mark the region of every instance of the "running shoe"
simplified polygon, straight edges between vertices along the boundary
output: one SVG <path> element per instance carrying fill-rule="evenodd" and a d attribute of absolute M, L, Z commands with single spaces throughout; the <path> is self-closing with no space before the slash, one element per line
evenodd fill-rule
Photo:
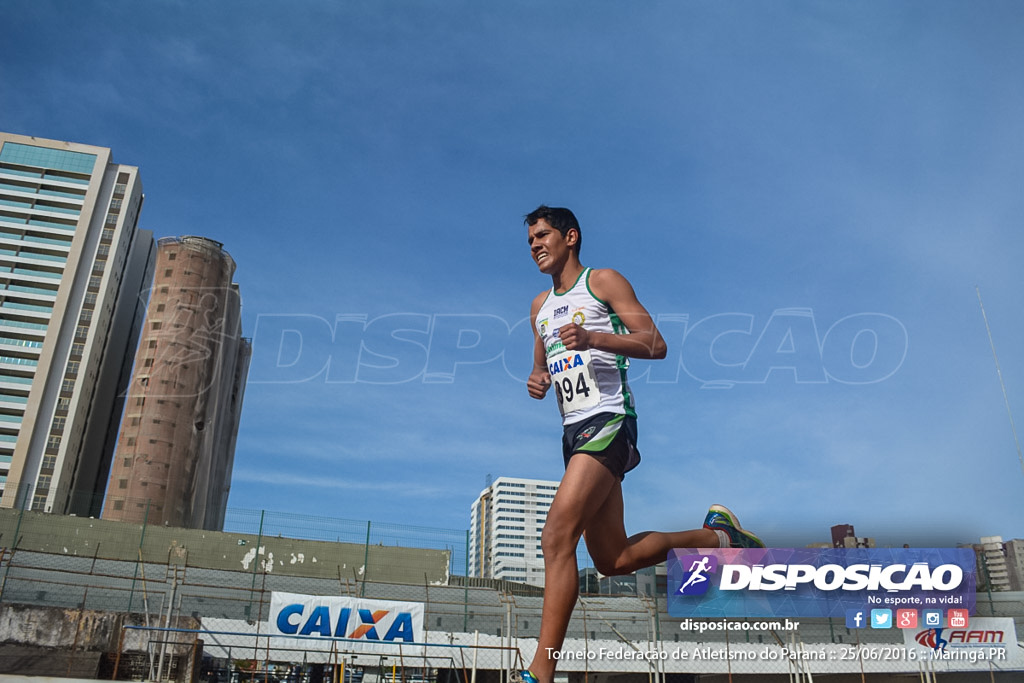
<path fill-rule="evenodd" d="M 519 683 L 539 683 L 539 682 L 535 675 L 531 671 L 527 670 L 521 670 L 519 673 Z"/>
<path fill-rule="evenodd" d="M 704 528 L 723 532 L 728 536 L 731 548 L 764 548 L 765 544 L 755 535 L 741 527 L 734 513 L 723 505 L 715 504 L 710 507 L 704 523 Z"/>

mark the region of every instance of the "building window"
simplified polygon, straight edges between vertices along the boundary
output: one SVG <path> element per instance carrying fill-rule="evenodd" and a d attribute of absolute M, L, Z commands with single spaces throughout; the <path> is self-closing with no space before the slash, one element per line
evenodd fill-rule
<path fill-rule="evenodd" d="M 168 254 L 168 260 L 175 260 L 177 255 L 176 252 L 172 252 Z"/>
<path fill-rule="evenodd" d="M 173 269 L 166 269 L 164 272 L 164 276 L 167 277 L 171 277 L 173 273 Z"/>
<path fill-rule="evenodd" d="M 121 489 L 127 489 L 128 487 L 128 480 L 126 479 L 120 479 L 118 483 L 118 488 Z"/>
<path fill-rule="evenodd" d="M 116 500 L 114 501 L 113 502 L 113 510 L 117 510 L 118 511 L 123 510 L 124 506 L 124 501 L 122 500 Z"/>

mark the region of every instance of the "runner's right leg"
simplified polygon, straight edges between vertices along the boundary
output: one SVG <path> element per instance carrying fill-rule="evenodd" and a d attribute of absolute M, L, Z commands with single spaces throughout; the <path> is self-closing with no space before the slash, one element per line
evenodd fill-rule
<path fill-rule="evenodd" d="M 545 583 L 541 625 L 537 649 L 528 670 L 539 683 L 552 683 L 557 660 L 552 655 L 561 649 L 578 594 L 578 570 L 576 558 L 576 549 L 580 537 L 590 521 L 606 500 L 612 489 L 618 487 L 618 481 L 607 468 L 595 459 L 584 454 L 577 454 L 570 459 L 549 511 L 542 536 L 545 571 Z"/>

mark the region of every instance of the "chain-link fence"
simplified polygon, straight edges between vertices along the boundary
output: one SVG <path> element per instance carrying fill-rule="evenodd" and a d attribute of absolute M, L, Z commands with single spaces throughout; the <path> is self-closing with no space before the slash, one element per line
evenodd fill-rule
<path fill-rule="evenodd" d="M 327 517 L 242 509 L 229 509 L 226 514 L 224 532 L 255 535 L 265 538 L 282 537 L 294 539 L 383 546 L 442 550 L 449 553 L 449 573 L 454 574 L 465 574 L 468 561 L 468 531 Z"/>
<path fill-rule="evenodd" d="M 275 537 L 340 543 L 442 550 L 449 553 L 449 574 L 454 575 L 469 575 L 470 533 L 468 529 L 451 529 L 342 518 L 323 515 L 297 514 L 245 508 L 228 508 L 224 514 L 222 530 L 227 533 L 252 536 L 258 539 Z M 64 510 L 48 510 L 45 505 L 30 504 L 35 490 L 34 485 L 0 481 L 0 492 L 13 502 L 11 513 L 18 514 L 21 507 L 34 514 L 47 514 L 47 523 L 60 526 L 60 519 L 100 519 L 104 522 L 115 520 L 129 528 L 136 527 L 140 536 L 148 529 L 168 527 L 169 512 L 156 501 L 147 498 L 118 496 L 119 510 L 106 510 L 104 495 L 74 494 Z M 0 546 L 10 548 L 20 546 L 20 541 L 2 537 L 17 532 L 17 525 L 9 529 L 0 518 Z M 581 568 L 593 567 L 593 562 L 581 542 L 576 556 Z M 136 534 L 132 531 L 125 531 L 119 540 L 126 541 Z M 111 550 L 104 548 L 103 556 L 112 557 Z M 118 558 L 127 559 L 122 551 Z M 505 558 L 506 565 L 513 561 Z"/>
<path fill-rule="evenodd" d="M 424 644 L 355 641 L 346 639 L 260 634 L 259 623 L 240 630 L 219 630 L 212 628 L 197 630 L 126 626 L 122 632 L 118 651 L 114 656 L 110 678 L 137 678 L 145 680 L 186 679 L 194 674 L 208 681 L 324 681 L 356 683 L 468 683 L 472 680 L 508 681 L 510 672 L 525 665 L 517 648 L 504 645 L 486 645 L 449 642 Z M 232 625 L 214 620 L 214 626 Z"/>
<path fill-rule="evenodd" d="M 0 607 L 9 603 L 136 614 L 153 619 L 168 612 L 196 618 L 240 619 L 250 622 L 267 618 L 269 597 L 274 591 L 316 595 L 336 595 L 393 600 L 412 600 L 427 604 L 428 629 L 501 635 L 513 631 L 524 637 L 536 636 L 540 623 L 541 587 L 465 576 L 468 535 L 466 531 L 247 510 L 229 510 L 225 533 L 55 515 L 24 510 L 2 509 L 0 513 Z M 647 638 L 651 609 L 635 597 L 630 601 L 608 599 L 619 608 L 607 611 L 616 627 Z M 600 620 L 581 621 L 573 623 L 570 635 L 608 631 Z M 580 585 L 584 593 L 610 592 L 609 584 L 594 581 L 587 572 Z"/>
<path fill-rule="evenodd" d="M 180 680 L 289 680 L 346 682 L 474 683 L 504 683 L 509 671 L 534 657 L 544 598 L 539 587 L 463 576 L 467 532 L 253 511 L 232 511 L 226 533 L 124 523 L 0 509 L 0 673 L 31 672 L 30 655 L 19 651 L 17 663 L 5 656 L 3 647 L 36 643 L 38 664 L 50 674 L 117 677 Z M 656 575 L 643 591 L 625 592 L 584 570 L 582 592 L 570 623 L 558 668 L 574 683 L 613 675 L 627 677 L 616 683 L 696 680 L 685 677 L 736 676 L 768 681 L 776 676 L 849 675 L 881 681 L 888 675 L 940 676 L 944 673 L 987 674 L 983 680 L 999 680 L 1000 672 L 1020 671 L 1017 641 L 978 643 L 1001 651 L 1004 659 L 910 660 L 908 646 L 900 630 L 850 630 L 842 620 L 801 619 L 799 626 L 746 619 L 721 620 L 717 629 L 700 629 L 667 615 L 663 583 Z M 424 653 L 405 643 L 398 652 L 366 652 L 365 643 L 343 638 L 283 639 L 267 632 L 275 592 L 423 604 L 423 642 L 447 651 Z M 975 615 L 1024 622 L 1024 593 L 979 593 Z"/>

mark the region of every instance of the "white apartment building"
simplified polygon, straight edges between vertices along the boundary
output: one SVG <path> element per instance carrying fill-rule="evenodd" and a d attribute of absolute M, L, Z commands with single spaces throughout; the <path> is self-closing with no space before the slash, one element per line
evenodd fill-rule
<path fill-rule="evenodd" d="M 1024 590 L 1024 540 L 1020 539 L 1014 539 L 1004 543 L 1008 571 L 1011 591 L 1020 591 Z"/>
<path fill-rule="evenodd" d="M 136 229 L 143 197 L 137 168 L 113 163 L 111 149 L 0 132 L 0 494 L 0 505 L 62 514 L 99 515 L 136 344 L 145 311 L 145 291 L 151 278 L 155 248 L 151 232 Z"/>
<path fill-rule="evenodd" d="M 559 482 L 553 481 L 499 477 L 478 496 L 471 509 L 470 558 L 470 575 L 479 577 L 510 580 L 540 586 L 544 585 L 544 569 L 541 545 L 541 533 Z"/>
<path fill-rule="evenodd" d="M 1010 590 L 1011 581 L 1007 563 L 1006 553 L 1002 539 L 999 535 L 980 538 L 984 567 L 990 589 L 994 591 L 1003 591 Z"/>

